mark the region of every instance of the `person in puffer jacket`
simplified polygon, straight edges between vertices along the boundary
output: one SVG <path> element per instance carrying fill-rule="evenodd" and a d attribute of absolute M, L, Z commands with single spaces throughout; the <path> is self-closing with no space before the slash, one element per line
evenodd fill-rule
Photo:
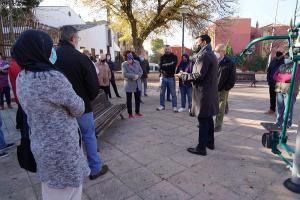
<path fill-rule="evenodd" d="M 283 124 L 283 120 L 286 102 L 287 102 L 290 85 L 291 84 L 292 74 L 293 62 L 289 57 L 288 52 L 285 56 L 284 62 L 275 73 L 273 77 L 276 82 L 275 90 L 277 94 L 276 96 L 277 100 L 276 119 L 276 124 L 275 124 L 278 128 L 282 128 Z M 290 98 L 292 99 L 291 104 L 288 120 L 287 128 L 291 128 L 292 125 L 293 109 L 299 90 L 300 67 L 300 65 L 298 65 L 293 93 L 292 97 Z"/>

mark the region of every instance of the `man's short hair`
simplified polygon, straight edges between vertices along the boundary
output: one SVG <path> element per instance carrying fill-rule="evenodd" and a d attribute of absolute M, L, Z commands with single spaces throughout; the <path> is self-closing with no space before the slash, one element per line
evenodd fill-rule
<path fill-rule="evenodd" d="M 276 51 L 276 57 L 279 57 L 283 55 L 283 52 L 279 51 Z"/>
<path fill-rule="evenodd" d="M 123 56 L 124 60 L 127 60 L 127 55 L 132 52 L 130 50 L 126 50 L 123 52 Z"/>
<path fill-rule="evenodd" d="M 72 37 L 76 36 L 74 35 L 78 33 L 78 30 L 74 27 L 70 25 L 67 25 L 60 28 L 60 40 L 65 41 L 71 41 Z"/>
<path fill-rule="evenodd" d="M 202 41 L 206 41 L 207 44 L 211 43 L 211 40 L 210 36 L 206 35 L 208 34 L 202 34 L 204 35 L 197 36 L 196 39 L 201 38 Z"/>

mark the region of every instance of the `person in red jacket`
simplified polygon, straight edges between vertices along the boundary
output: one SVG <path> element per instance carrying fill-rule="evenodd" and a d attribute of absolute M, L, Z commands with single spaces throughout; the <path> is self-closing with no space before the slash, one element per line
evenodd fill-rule
<path fill-rule="evenodd" d="M 29 128 L 27 122 L 27 117 L 20 104 L 19 103 L 18 98 L 16 94 L 16 80 L 21 69 L 20 67 L 15 60 L 13 55 L 12 53 L 12 58 L 8 72 L 9 78 L 12 88 L 16 103 L 18 104 L 18 108 L 16 116 L 16 129 L 20 129 L 22 138 L 26 138 L 30 135 L 28 135 Z"/>

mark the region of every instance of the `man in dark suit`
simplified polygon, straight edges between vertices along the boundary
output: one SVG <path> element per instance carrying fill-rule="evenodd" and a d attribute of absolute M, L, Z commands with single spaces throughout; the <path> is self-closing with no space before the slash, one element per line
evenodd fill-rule
<path fill-rule="evenodd" d="M 217 114 L 219 110 L 218 101 L 218 62 L 210 44 L 211 40 L 209 36 L 205 34 L 197 37 L 195 47 L 195 63 L 193 67 L 193 71 L 188 77 L 193 83 L 192 106 L 192 113 L 198 117 L 199 127 L 199 140 L 198 145 L 194 148 L 188 148 L 187 151 L 191 153 L 204 156 L 207 154 L 206 147 L 212 150 L 214 149 L 214 125 L 213 116 Z"/>

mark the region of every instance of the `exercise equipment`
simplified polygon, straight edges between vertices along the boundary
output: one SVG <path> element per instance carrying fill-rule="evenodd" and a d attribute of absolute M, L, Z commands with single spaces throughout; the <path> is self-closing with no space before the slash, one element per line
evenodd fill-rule
<path fill-rule="evenodd" d="M 259 42 L 263 41 L 272 40 L 288 40 L 289 56 L 293 62 L 292 74 L 292 78 L 288 94 L 288 98 L 285 106 L 284 119 L 282 130 L 278 129 L 270 128 L 268 124 L 262 124 L 269 132 L 263 134 L 262 139 L 262 143 L 264 147 L 268 148 L 283 161 L 292 172 L 292 178 L 287 179 L 284 183 L 284 186 L 288 189 L 296 193 L 300 193 L 300 175 L 299 177 L 300 164 L 300 115 L 299 117 L 297 134 L 296 147 L 295 149 L 288 145 L 287 142 L 286 130 L 287 130 L 288 115 L 290 111 L 292 96 L 296 79 L 296 75 L 298 64 L 297 64 L 300 60 L 300 38 L 299 33 L 300 27 L 300 23 L 293 28 L 289 29 L 287 35 L 276 35 L 261 37 L 254 40 L 250 42 L 243 52 L 239 56 L 238 60 L 242 60 L 246 56 L 252 54 L 254 45 Z M 294 157 L 293 162 L 291 162 L 291 158 L 287 158 L 282 154 L 282 150 L 283 151 L 287 152 L 289 156 Z M 283 148 L 280 151 L 279 147 Z"/>

